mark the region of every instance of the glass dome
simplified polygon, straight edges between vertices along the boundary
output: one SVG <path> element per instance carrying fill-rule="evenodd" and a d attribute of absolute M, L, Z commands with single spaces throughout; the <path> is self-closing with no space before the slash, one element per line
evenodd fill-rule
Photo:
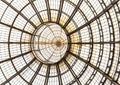
<path fill-rule="evenodd" d="M 0 0 L 0 85 L 120 85 L 120 0 Z"/>

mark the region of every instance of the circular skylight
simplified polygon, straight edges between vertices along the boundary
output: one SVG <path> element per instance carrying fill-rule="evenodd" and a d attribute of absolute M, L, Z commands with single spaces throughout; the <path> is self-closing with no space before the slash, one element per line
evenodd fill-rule
<path fill-rule="evenodd" d="M 65 29 L 62 28 L 58 25 L 54 23 L 48 23 L 44 24 L 39 26 L 41 27 L 37 27 L 39 28 L 35 30 L 33 34 L 35 35 L 33 36 L 31 41 L 31 45 L 33 52 L 34 53 L 36 58 L 42 62 L 48 64 L 53 64 L 58 62 L 64 57 L 65 57 L 66 52 L 68 47 L 68 41 L 67 36 L 64 31 Z"/>

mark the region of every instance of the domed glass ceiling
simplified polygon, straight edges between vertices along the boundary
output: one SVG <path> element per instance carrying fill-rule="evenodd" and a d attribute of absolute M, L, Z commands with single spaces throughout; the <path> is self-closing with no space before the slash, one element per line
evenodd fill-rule
<path fill-rule="evenodd" d="M 120 85 L 120 0 L 0 0 L 0 85 Z"/>

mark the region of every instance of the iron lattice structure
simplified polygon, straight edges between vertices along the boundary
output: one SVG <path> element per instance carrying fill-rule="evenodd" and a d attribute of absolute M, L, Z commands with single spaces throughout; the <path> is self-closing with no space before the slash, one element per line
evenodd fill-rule
<path fill-rule="evenodd" d="M 120 85 L 120 0 L 0 0 L 0 85 Z"/>

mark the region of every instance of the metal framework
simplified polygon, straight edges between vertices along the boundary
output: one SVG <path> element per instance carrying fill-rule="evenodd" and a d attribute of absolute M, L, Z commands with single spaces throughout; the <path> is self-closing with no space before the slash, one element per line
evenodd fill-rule
<path fill-rule="evenodd" d="M 120 85 L 120 0 L 0 0 L 0 85 Z"/>

